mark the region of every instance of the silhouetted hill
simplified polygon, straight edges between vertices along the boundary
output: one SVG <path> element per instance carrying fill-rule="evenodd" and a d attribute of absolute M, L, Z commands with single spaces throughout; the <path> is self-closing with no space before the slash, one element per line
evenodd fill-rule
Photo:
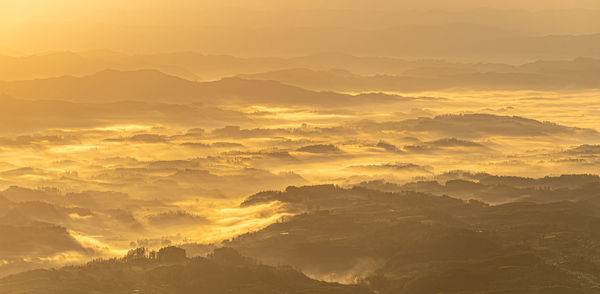
<path fill-rule="evenodd" d="M 495 176 L 487 174 L 467 174 L 463 176 L 454 177 L 450 175 L 444 175 L 440 177 L 441 183 L 437 181 L 421 181 L 398 185 L 381 181 L 362 182 L 358 185 L 362 187 L 392 192 L 409 191 L 415 191 L 440 195 L 448 195 L 452 197 L 463 199 L 475 199 L 494 204 L 521 201 L 527 201 L 539 203 L 546 203 L 560 201 L 585 201 L 595 205 L 600 204 L 600 179 L 594 175 L 563 175 L 559 177 L 546 177 L 538 179 L 519 177 Z"/>
<path fill-rule="evenodd" d="M 431 118 L 421 118 L 392 122 L 371 123 L 367 122 L 362 123 L 358 123 L 358 127 L 364 127 L 364 130 L 408 130 L 416 132 L 427 132 L 445 137 L 450 136 L 454 137 L 471 138 L 484 137 L 492 134 L 502 136 L 513 136 L 517 137 L 528 136 L 559 136 L 562 134 L 595 135 L 599 134 L 594 130 L 568 127 L 550 122 L 544 122 L 532 119 L 516 116 L 507 116 L 478 113 L 473 114 L 447 115 L 442 115 Z"/>
<path fill-rule="evenodd" d="M 588 128 L 579 128 L 517 116 L 497 115 L 485 113 L 468 113 L 466 114 L 456 114 L 440 115 L 433 117 L 423 117 L 412 119 L 375 121 L 376 120 L 362 120 L 350 121 L 338 126 L 330 127 L 313 126 L 309 127 L 275 128 L 252 128 L 246 129 L 239 126 L 230 125 L 222 128 L 218 128 L 206 133 L 206 137 L 218 139 L 231 139 L 266 138 L 293 136 L 302 136 L 308 138 L 318 138 L 322 136 L 333 138 L 355 136 L 364 136 L 371 139 L 373 135 L 382 136 L 400 139 L 407 138 L 403 141 L 412 145 L 425 146 L 433 148 L 454 148 L 458 147 L 475 148 L 490 148 L 488 142 L 474 142 L 475 139 L 489 138 L 498 136 L 509 137 L 523 137 L 534 136 L 538 139 L 567 140 L 575 138 L 582 139 L 597 139 L 599 134 L 596 130 Z M 374 146 L 390 152 L 399 152 L 401 148 L 392 144 L 384 142 L 379 142 Z M 425 135 L 439 139 L 423 142 L 414 137 Z"/>
<path fill-rule="evenodd" d="M 591 155 L 600 154 L 600 145 L 593 145 L 586 144 L 571 148 L 569 150 L 563 151 L 568 154 Z"/>
<path fill-rule="evenodd" d="M 207 55 L 191 52 L 184 52 L 142 55 L 129 55 L 117 53 L 99 54 L 64 52 L 56 52 L 20 57 L 0 56 L 0 81 L 25 80 L 64 76 L 87 76 L 110 69 L 121 71 L 137 71 L 141 69 L 153 69 L 191 81 L 216 80 L 226 77 L 235 76 L 253 80 L 273 80 L 286 84 L 313 90 L 346 91 L 421 91 L 458 88 L 485 90 L 520 90 L 524 89 L 553 90 L 598 89 L 599 59 L 580 57 L 568 60 L 543 60 L 515 65 L 500 63 L 462 63 L 436 59 L 426 60 L 408 60 L 386 57 L 362 57 L 339 53 L 323 53 L 291 58 L 243 58 L 226 55 Z"/>
<path fill-rule="evenodd" d="M 405 60 L 387 57 L 360 57 L 342 53 L 328 52 L 290 58 L 245 58 L 228 55 L 208 55 L 192 52 L 183 52 L 140 55 L 131 55 L 113 52 L 96 54 L 65 52 L 55 52 L 21 57 L 0 56 L 0 80 L 7 81 L 36 79 L 63 76 L 86 76 L 107 69 L 126 70 L 153 69 L 189 80 L 197 81 L 199 76 L 206 80 L 214 80 L 229 76 L 244 75 L 259 76 L 269 74 L 271 80 L 286 73 L 290 78 L 299 77 L 313 78 L 320 75 L 323 79 L 332 75 L 351 76 L 346 70 L 328 70 L 332 68 L 346 69 L 364 75 L 384 74 L 391 75 L 403 75 L 434 76 L 451 73 L 496 72 L 515 71 L 515 66 L 497 63 L 459 63 L 440 60 Z"/>
<path fill-rule="evenodd" d="M 3 236 L 0 242 L 0 250 L 3 254 L 3 258 L 11 258 L 27 256 L 46 256 L 67 251 L 84 252 L 85 250 L 69 233 L 66 228 L 48 223 L 44 223 L 34 222 L 34 223 L 15 225 L 8 225 L 0 223 L 0 232 Z"/>
<path fill-rule="evenodd" d="M 251 80 L 271 80 L 298 87 L 315 90 L 340 91 L 422 91 L 448 89 L 505 90 L 558 90 L 597 89 L 600 70 L 600 63 L 598 59 L 580 57 L 569 60 L 542 60 L 517 65 L 498 63 L 463 63 L 440 60 L 407 60 L 385 57 L 361 57 L 339 53 L 323 53 L 291 58 L 243 58 L 225 55 L 204 55 L 192 52 L 183 52 L 164 54 L 138 55 L 129 55 L 116 53 L 99 55 L 68 52 L 56 52 L 20 57 L 0 56 L 0 80 L 9 81 L 40 79 L 61 76 L 95 76 L 97 72 L 112 72 L 116 76 L 118 71 L 138 71 L 142 69 L 152 69 L 190 81 L 207 80 L 216 80 L 226 77 L 235 76 Z M 149 82 L 154 80 L 151 74 L 146 73 Z M 137 81 L 130 81 L 131 88 Z M 154 95 L 161 97 L 160 91 Z"/>
<path fill-rule="evenodd" d="M 361 277 L 366 278 L 365 283 L 384 293 L 481 293 L 485 291 L 508 291 L 512 293 L 545 293 L 547 288 L 564 289 L 578 293 L 585 293 L 597 285 L 600 266 L 595 260 L 600 245 L 598 206 L 590 206 L 586 199 L 579 202 L 564 201 L 541 204 L 521 202 L 492 206 L 476 201 L 464 201 L 448 197 L 413 192 L 389 193 L 361 188 L 345 189 L 333 186 L 311 186 L 307 187 L 290 187 L 283 192 L 264 192 L 249 197 L 242 205 L 247 206 L 281 200 L 291 210 L 304 212 L 256 232 L 245 234 L 225 243 L 246 255 L 272 264 L 285 263 L 295 266 L 314 276 L 351 280 Z M 600 194 L 594 195 L 596 202 Z"/>
<path fill-rule="evenodd" d="M 36 270 L 7 277 L 0 280 L 0 292 L 7 294 L 26 293 L 169 293 L 177 294 L 200 293 L 323 293 L 333 294 L 369 293 L 364 287 L 352 286 L 316 281 L 289 267 L 272 267 L 255 263 L 241 256 L 231 248 L 218 248 L 207 258 L 198 257 L 189 259 L 185 257 L 185 251 L 174 247 L 168 247 L 155 252 L 142 249 L 133 250 L 124 258 L 92 262 L 82 266 L 67 267 L 56 270 Z"/>
<path fill-rule="evenodd" d="M 299 148 L 295 151 L 310 153 L 322 153 L 326 154 L 331 153 L 340 153 L 341 151 L 339 148 L 332 144 L 322 144 L 318 145 L 310 145 Z"/>
<path fill-rule="evenodd" d="M 191 125 L 203 124 L 220 126 L 225 123 L 242 123 L 250 121 L 246 114 L 214 107 L 199 105 L 182 105 L 167 103 L 158 103 L 138 101 L 116 102 L 108 102 L 100 98 L 94 103 L 47 100 L 23 100 L 0 95 L 0 102 L 3 106 L 0 110 L 0 132 L 7 133 L 31 132 L 33 130 L 52 128 L 91 127 L 101 127 L 116 124 L 133 124 L 142 122 L 155 122 L 168 124 Z M 57 97 L 66 98 L 59 93 L 55 93 Z M 12 145 L 18 142 L 5 142 Z M 112 89 L 116 94 L 119 89 Z M 72 87 L 78 87 L 75 82 Z M 53 96 L 53 93 L 46 96 Z"/>
<path fill-rule="evenodd" d="M 154 69 L 176 76 L 191 80 L 198 80 L 198 76 L 181 66 L 176 63 L 171 63 L 158 56 L 151 58 L 141 55 L 130 55 L 107 51 L 103 51 L 79 53 L 68 51 L 62 52 L 53 52 L 23 56 L 18 57 L 0 56 L 0 80 L 24 80 L 45 78 L 63 76 L 80 76 L 89 75 L 107 69 L 129 70 Z"/>
<path fill-rule="evenodd" d="M 89 76 L 79 77 L 66 76 L 62 77 L 32 80 L 17 81 L 0 84 L 0 90 L 14 97 L 29 99 L 60 100 L 66 100 L 84 102 L 104 102 L 124 100 L 144 100 L 148 102 L 163 99 L 163 102 L 175 102 L 179 99 L 191 99 L 195 88 L 195 83 L 179 78 L 167 75 L 155 70 L 120 71 L 112 70 L 104 70 Z M 174 100 L 169 101 L 169 97 Z"/>
<path fill-rule="evenodd" d="M 592 58 L 579 58 L 567 61 L 539 61 L 518 66 L 514 66 L 503 64 L 464 64 L 439 61 L 407 61 L 401 64 L 399 60 L 391 60 L 391 64 L 396 64 L 397 68 L 394 73 L 382 74 L 394 70 L 384 69 L 376 75 L 358 75 L 345 70 L 312 70 L 307 68 L 291 69 L 251 74 L 239 75 L 243 78 L 257 80 L 272 80 L 309 89 L 340 91 L 394 91 L 405 92 L 450 89 L 503 90 L 556 90 L 597 89 L 599 84 L 600 60 Z M 352 68 L 359 59 L 355 57 L 349 57 L 345 68 Z M 370 63 L 377 63 L 373 59 Z"/>
<path fill-rule="evenodd" d="M 319 105 L 323 106 L 364 104 L 373 103 L 387 103 L 395 101 L 401 97 L 375 94 L 352 95 L 327 92 L 315 92 L 273 81 L 265 81 L 247 80 L 236 78 L 228 78 L 213 82 L 198 83 L 167 75 L 155 70 L 120 71 L 112 70 L 105 70 L 92 75 L 81 77 L 64 77 L 7 82 L 0 82 L 0 93 L 23 99 L 64 100 L 80 102 L 104 102 L 127 101 L 131 100 L 149 102 L 178 103 L 227 104 L 250 104 L 293 105 Z"/>

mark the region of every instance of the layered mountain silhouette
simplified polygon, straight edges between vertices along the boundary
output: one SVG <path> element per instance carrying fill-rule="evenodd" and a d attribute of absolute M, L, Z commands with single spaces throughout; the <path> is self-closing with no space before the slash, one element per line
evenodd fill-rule
<path fill-rule="evenodd" d="M 192 123 L 210 126 L 220 126 L 225 123 L 245 124 L 251 119 L 245 114 L 236 111 L 226 110 L 217 107 L 198 105 L 180 105 L 164 103 L 137 101 L 129 101 L 98 103 L 78 102 L 51 100 L 31 100 L 17 99 L 7 96 L 0 95 L 0 102 L 3 106 L 0 110 L 0 131 L 4 133 L 25 132 L 42 129 L 61 127 L 67 128 L 74 127 L 98 127 L 110 125 L 117 123 L 128 124 L 144 122 L 155 122 L 184 125 Z M 61 94 L 57 94 L 58 97 L 66 97 Z"/>
<path fill-rule="evenodd" d="M 226 55 L 206 55 L 190 52 L 144 55 L 128 55 L 110 52 L 102 53 L 87 53 L 58 52 L 22 57 L 0 57 L 0 80 L 25 80 L 63 76 L 87 76 L 111 68 L 122 71 L 133 71 L 143 68 L 153 69 L 191 81 L 214 80 L 232 76 L 255 80 L 272 80 L 308 89 L 338 91 L 419 91 L 463 88 L 483 90 L 519 90 L 524 89 L 553 90 L 598 89 L 597 77 L 600 70 L 600 62 L 594 58 L 577 58 L 569 60 L 542 60 L 516 65 L 501 63 L 476 63 L 454 62 L 442 60 L 408 60 L 386 57 L 362 57 L 340 53 L 323 53 L 291 58 L 243 58 Z M 150 81 L 154 80 L 147 72 Z M 134 86 L 136 81 L 130 80 Z"/>
<path fill-rule="evenodd" d="M 462 138 L 478 138 L 496 135 L 499 136 L 520 137 L 527 136 L 555 136 L 568 133 L 573 134 L 596 136 L 598 132 L 592 129 L 585 129 L 569 127 L 549 122 L 544 122 L 527 118 L 515 116 L 508 116 L 479 113 L 471 114 L 451 115 L 442 115 L 431 118 L 422 117 L 422 118 L 377 123 L 361 122 L 357 123 L 357 127 L 365 131 L 370 130 L 388 131 L 397 130 L 407 130 L 415 132 L 425 132 L 442 136 L 450 136 Z M 451 144 L 474 145 L 467 142 L 451 141 L 430 142 L 429 145 L 446 145 Z"/>
<path fill-rule="evenodd" d="M 556 90 L 597 89 L 599 84 L 600 60 L 591 58 L 580 58 L 569 61 L 541 61 L 515 66 L 499 64 L 455 64 L 447 62 L 408 62 L 402 66 L 404 70 L 398 69 L 396 74 L 358 75 L 346 70 L 337 69 L 321 70 L 314 70 L 305 68 L 287 69 L 261 73 L 240 75 L 241 78 L 257 80 L 275 80 L 284 83 L 310 89 L 342 91 L 366 91 L 370 90 L 406 92 L 451 89 L 497 90 Z M 347 64 L 352 64 L 351 59 Z"/>
<path fill-rule="evenodd" d="M 236 78 L 228 78 L 213 82 L 198 83 L 167 75 L 155 70 L 120 71 L 112 70 L 105 70 L 89 76 L 81 77 L 63 77 L 33 80 L 6 82 L 0 82 L 0 92 L 18 98 L 29 99 L 62 100 L 82 102 L 110 102 L 132 100 L 149 102 L 219 104 L 264 104 L 293 106 L 294 105 L 320 105 L 324 106 L 341 105 L 356 105 L 374 103 L 388 103 L 396 101 L 401 97 L 379 94 L 370 94 L 352 95 L 327 92 L 317 92 L 283 84 L 273 81 L 265 81 L 247 80 Z"/>
<path fill-rule="evenodd" d="M 454 172 L 438 176 L 438 180 L 428 181 L 421 181 L 400 185 L 378 180 L 366 182 L 362 182 L 359 186 L 389 192 L 415 191 L 440 195 L 447 195 L 461 199 L 476 199 L 488 203 L 499 204 L 522 201 L 541 203 L 547 203 L 561 201 L 582 201 L 594 205 L 598 204 L 600 189 L 600 178 L 595 175 L 563 175 L 559 177 L 548 177 L 537 179 L 519 177 L 495 176 L 484 173 L 478 174 Z"/>

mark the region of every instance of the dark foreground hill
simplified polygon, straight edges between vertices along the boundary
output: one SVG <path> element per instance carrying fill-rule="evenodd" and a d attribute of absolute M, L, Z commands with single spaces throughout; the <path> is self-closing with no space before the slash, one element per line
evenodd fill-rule
<path fill-rule="evenodd" d="M 290 187 L 283 191 L 261 192 L 250 197 L 242 203 L 243 208 L 279 200 L 283 209 L 291 215 L 259 231 L 245 234 L 222 243 L 223 248 L 206 257 L 186 258 L 182 251 L 171 247 L 158 252 L 133 251 L 123 259 L 93 262 L 81 267 L 68 267 L 58 270 L 37 270 L 14 275 L 0 280 L 0 293 L 174 293 L 337 293 L 430 294 L 520 293 L 527 294 L 576 293 L 581 294 L 600 293 L 600 195 L 593 176 L 567 176 L 554 178 L 524 179 L 472 175 L 480 178 L 481 185 L 495 183 L 511 184 L 513 189 L 542 185 L 548 188 L 537 190 L 536 202 L 512 202 L 500 205 L 491 205 L 475 200 L 465 200 L 419 192 L 385 192 L 358 187 L 345 189 L 330 185 L 298 187 Z M 588 195 L 567 201 L 565 197 L 556 197 L 560 193 Z M 353 286 L 322 282 L 317 280 L 333 280 L 357 284 Z M 542 199 L 545 192 L 552 201 Z"/>
<path fill-rule="evenodd" d="M 258 264 L 240 255 L 231 248 L 218 248 L 207 258 L 198 257 L 189 259 L 185 257 L 185 250 L 174 247 L 168 247 L 152 253 L 142 248 L 131 251 L 125 258 L 91 262 L 87 265 L 76 267 L 67 267 L 57 270 L 39 270 L 27 272 L 5 278 L 0 281 L 0 293 L 6 294 L 19 293 L 61 294 L 80 293 L 150 293 L 173 294 L 202 293 L 243 293 L 248 294 L 257 293 L 309 293 L 350 294 L 369 293 L 366 289 L 360 286 L 350 286 L 314 280 L 289 267 L 272 267 Z"/>
<path fill-rule="evenodd" d="M 333 186 L 312 186 L 308 187 L 290 187 L 284 192 L 264 192 L 251 196 L 241 205 L 250 206 L 275 200 L 285 203 L 289 211 L 295 211 L 297 215 L 257 232 L 243 235 L 225 244 L 247 255 L 269 263 L 289 264 L 315 276 L 360 280 L 381 293 L 431 294 L 446 293 L 598 293 L 600 289 L 600 212 L 596 193 L 580 201 L 565 201 L 545 203 L 519 202 L 493 206 L 477 201 L 464 201 L 453 198 L 416 192 L 387 193 L 363 188 L 344 189 Z"/>

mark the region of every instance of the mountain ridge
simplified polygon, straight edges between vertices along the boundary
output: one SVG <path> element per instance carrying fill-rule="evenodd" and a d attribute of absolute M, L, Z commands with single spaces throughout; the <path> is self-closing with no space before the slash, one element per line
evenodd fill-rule
<path fill-rule="evenodd" d="M 154 69 L 147 70 L 125 71 L 109 69 L 81 77 L 66 76 L 52 78 L 6 82 L 0 82 L 0 92 L 16 98 L 29 99 L 62 100 L 81 102 L 92 102 L 96 101 L 111 102 L 129 100 L 152 102 L 221 104 L 243 103 L 254 104 L 299 105 L 348 105 L 354 103 L 362 104 L 377 103 L 390 103 L 403 98 L 390 95 L 369 94 L 351 95 L 332 92 L 317 92 L 275 81 L 249 80 L 233 77 L 211 82 L 195 82 L 163 73 Z"/>

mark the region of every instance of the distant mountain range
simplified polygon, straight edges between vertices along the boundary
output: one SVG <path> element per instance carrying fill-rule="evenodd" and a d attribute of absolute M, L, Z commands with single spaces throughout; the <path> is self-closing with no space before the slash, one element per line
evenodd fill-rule
<path fill-rule="evenodd" d="M 104 77 L 125 78 L 123 72 L 134 72 L 140 69 L 152 69 L 190 81 L 219 80 L 225 77 L 237 76 L 245 79 L 272 80 L 312 90 L 345 91 L 396 91 L 403 92 L 462 88 L 480 90 L 568 90 L 597 89 L 599 84 L 600 60 L 593 58 L 578 58 L 570 60 L 541 60 L 520 65 L 497 63 L 460 63 L 441 60 L 416 60 L 412 61 L 380 57 L 361 57 L 338 53 L 325 53 L 293 58 L 241 58 L 224 55 L 205 55 L 188 52 L 146 55 L 128 55 L 106 51 L 78 53 L 60 52 L 20 57 L 0 56 L 0 81 L 10 81 L 53 78 L 61 76 Z M 142 71 L 137 78 L 148 78 L 150 82 L 156 77 L 146 71 Z"/>
<path fill-rule="evenodd" d="M 600 60 L 589 58 L 580 58 L 570 61 L 540 61 L 519 66 L 513 66 L 496 64 L 482 65 L 464 65 L 439 62 L 423 63 L 414 62 L 416 67 L 408 69 L 399 75 L 358 75 L 346 70 L 314 70 L 302 68 L 281 70 L 254 74 L 238 75 L 242 78 L 258 80 L 272 80 L 309 89 L 343 91 L 386 91 L 409 92 L 454 89 L 485 90 L 572 90 L 595 89 L 600 88 Z"/>
<path fill-rule="evenodd" d="M 4 93 L 16 98 L 46 100 L 60 100 L 82 102 L 101 102 L 134 101 L 174 103 L 196 103 L 212 105 L 233 104 L 237 105 L 250 104 L 268 104 L 292 106 L 297 105 L 355 105 L 375 103 L 390 103 L 402 98 L 391 95 L 373 94 L 352 95 L 329 92 L 317 92 L 283 84 L 275 81 L 249 80 L 237 78 L 228 78 L 213 82 L 199 83 L 168 75 L 155 70 L 120 71 L 114 70 L 105 70 L 92 75 L 81 77 L 68 76 L 53 78 L 7 82 L 0 82 L 0 93 Z"/>

